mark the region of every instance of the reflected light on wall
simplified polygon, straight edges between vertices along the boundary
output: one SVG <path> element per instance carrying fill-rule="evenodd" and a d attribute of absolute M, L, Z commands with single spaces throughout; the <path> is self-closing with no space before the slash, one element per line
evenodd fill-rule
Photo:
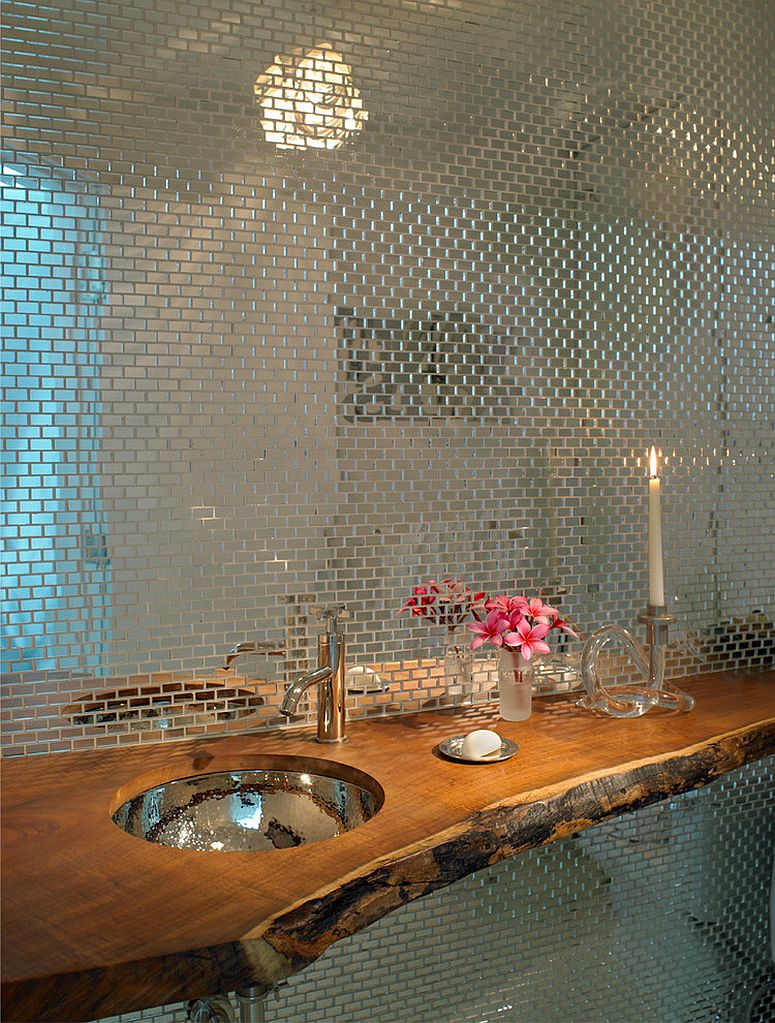
<path fill-rule="evenodd" d="M 277 55 L 273 64 L 257 78 L 254 87 L 255 98 L 262 111 L 261 122 L 267 139 L 280 149 L 335 149 L 360 131 L 368 117 L 358 90 L 353 83 L 351 66 L 325 41 L 308 50 L 298 49 L 287 55 Z"/>

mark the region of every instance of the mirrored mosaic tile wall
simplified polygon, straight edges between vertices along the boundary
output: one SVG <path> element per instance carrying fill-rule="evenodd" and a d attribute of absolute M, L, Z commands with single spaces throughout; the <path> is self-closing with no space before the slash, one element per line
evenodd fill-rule
<path fill-rule="evenodd" d="M 688 0 L 680 5 L 606 0 L 376 0 L 343 4 L 294 0 L 204 2 L 9 1 L 4 16 L 3 240 L 5 412 L 3 656 L 7 748 L 29 753 L 224 729 L 235 700 L 262 699 L 255 720 L 274 726 L 280 684 L 309 663 L 316 604 L 347 603 L 352 657 L 380 668 L 389 690 L 356 699 L 354 715 L 410 708 L 436 697 L 441 635 L 395 614 L 414 582 L 453 575 L 488 591 L 545 591 L 586 631 L 608 620 L 631 625 L 647 594 L 645 449 L 653 442 L 662 451 L 667 590 L 677 621 L 674 671 L 771 663 L 775 644 L 773 521 L 772 85 L 773 19 L 769 0 Z M 83 703 L 152 699 L 170 685 L 192 706 L 170 729 L 137 728 L 139 711 L 84 718 Z M 191 692 L 223 680 L 224 653 L 241 641 L 266 642 L 275 654 L 245 658 L 210 718 Z M 488 665 L 481 662 L 478 695 L 487 698 Z"/>
<path fill-rule="evenodd" d="M 268 994 L 263 1013 L 267 1023 L 514 1023 L 589 1021 L 668 1023 L 766 1023 L 775 1007 L 775 968 L 770 955 L 769 904 L 775 834 L 772 827 L 773 757 L 733 772 L 708 787 L 623 816 L 480 871 L 392 913 L 360 933 L 336 943 L 311 966 Z M 178 1004 L 112 1018 L 108 1023 L 185 1023 L 187 1006 Z"/>

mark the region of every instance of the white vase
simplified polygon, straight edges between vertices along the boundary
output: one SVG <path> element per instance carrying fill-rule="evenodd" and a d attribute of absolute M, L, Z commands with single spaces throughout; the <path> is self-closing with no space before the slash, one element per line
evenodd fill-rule
<path fill-rule="evenodd" d="M 526 660 L 519 651 L 501 648 L 498 655 L 498 685 L 500 700 L 500 715 L 502 719 L 510 721 L 520 721 L 528 719 L 532 712 L 532 695 L 534 659 Z"/>

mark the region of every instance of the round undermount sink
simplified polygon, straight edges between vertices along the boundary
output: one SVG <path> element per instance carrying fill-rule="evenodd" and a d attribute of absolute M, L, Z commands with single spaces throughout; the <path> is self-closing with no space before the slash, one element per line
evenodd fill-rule
<path fill-rule="evenodd" d="M 332 763 L 316 761 L 314 767 L 300 758 L 285 758 L 282 768 L 242 769 L 203 774 L 169 781 L 142 792 L 122 804 L 113 814 L 113 822 L 130 835 L 158 845 L 201 851 L 264 851 L 289 848 L 330 838 L 351 830 L 371 819 L 379 811 L 384 799 L 382 789 L 375 780 L 355 769 Z"/>

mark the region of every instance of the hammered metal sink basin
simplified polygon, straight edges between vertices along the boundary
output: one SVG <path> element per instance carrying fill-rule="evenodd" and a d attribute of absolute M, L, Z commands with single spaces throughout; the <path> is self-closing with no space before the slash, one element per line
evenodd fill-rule
<path fill-rule="evenodd" d="M 315 761 L 314 766 L 302 758 L 284 758 L 283 766 L 232 770 L 174 779 L 141 792 L 118 807 L 112 816 L 115 824 L 130 835 L 154 844 L 184 849 L 217 852 L 278 850 L 328 839 L 354 829 L 372 818 L 380 809 L 385 795 L 375 780 L 355 769 L 334 763 Z"/>

